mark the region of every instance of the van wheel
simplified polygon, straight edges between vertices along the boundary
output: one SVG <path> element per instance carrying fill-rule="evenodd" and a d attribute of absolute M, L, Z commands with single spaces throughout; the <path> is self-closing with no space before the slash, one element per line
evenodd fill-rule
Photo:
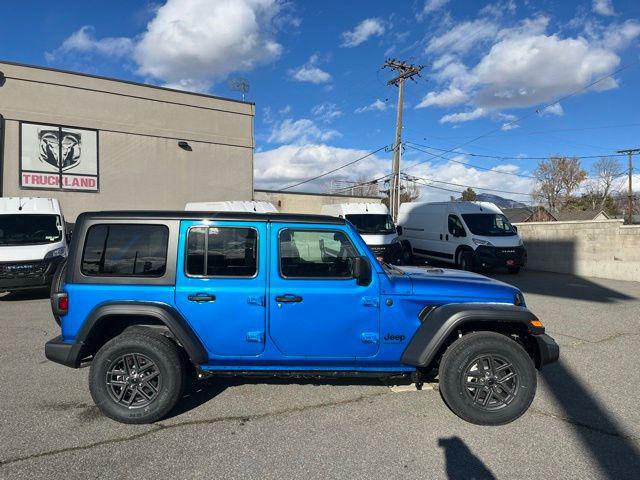
<path fill-rule="evenodd" d="M 473 271 L 473 253 L 466 250 L 461 250 L 458 255 L 458 259 L 457 264 L 459 269 L 466 271 Z"/>
<path fill-rule="evenodd" d="M 508 337 L 495 332 L 473 332 L 455 341 L 444 354 L 439 369 L 439 383 L 441 395 L 449 408 L 457 415 L 468 422 L 480 425 L 502 425 L 514 421 L 526 412 L 532 402 L 535 395 L 537 384 L 536 370 L 530 357 L 521 345 Z"/>
<path fill-rule="evenodd" d="M 92 363 L 89 376 L 89 386 L 93 400 L 104 415 L 121 423 L 136 424 L 152 423 L 164 417 L 177 403 L 183 393 L 185 378 L 183 364 L 178 346 L 167 338 L 155 332 L 137 328 L 109 340 L 97 353 Z"/>
<path fill-rule="evenodd" d="M 414 258 L 411 245 L 407 242 L 402 244 L 402 257 L 401 259 L 402 265 L 409 265 L 407 266 L 413 265 L 414 259 Z"/>

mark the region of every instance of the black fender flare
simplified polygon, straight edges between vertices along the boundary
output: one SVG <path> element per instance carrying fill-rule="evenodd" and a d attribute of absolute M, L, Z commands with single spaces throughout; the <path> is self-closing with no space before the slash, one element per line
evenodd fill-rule
<path fill-rule="evenodd" d="M 208 363 L 208 354 L 200 339 L 181 314 L 174 308 L 168 304 L 153 302 L 122 301 L 124 302 L 109 302 L 98 305 L 88 316 L 76 336 L 76 342 L 86 343 L 94 329 L 102 321 L 108 317 L 129 317 L 133 316 L 144 317 L 151 317 L 165 326 L 185 350 L 191 361 L 195 365 Z"/>
<path fill-rule="evenodd" d="M 526 327 L 528 334 L 537 335 L 544 333 L 544 328 L 534 327 L 530 322 L 538 318 L 526 308 L 507 304 L 475 303 L 459 303 L 457 304 L 447 304 L 433 309 L 428 307 L 422 311 L 420 315 L 422 323 L 413 336 L 403 353 L 401 359 L 402 363 L 418 367 L 426 367 L 431 363 L 443 344 L 456 329 L 466 323 L 473 322 L 484 322 L 518 324 Z"/>

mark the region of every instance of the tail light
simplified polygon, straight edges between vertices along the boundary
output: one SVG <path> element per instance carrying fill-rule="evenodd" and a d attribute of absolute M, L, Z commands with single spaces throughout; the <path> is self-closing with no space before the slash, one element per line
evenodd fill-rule
<path fill-rule="evenodd" d="M 55 316 L 63 316 L 68 313 L 69 301 L 68 294 L 65 292 L 60 292 L 52 295 L 52 306 Z"/>

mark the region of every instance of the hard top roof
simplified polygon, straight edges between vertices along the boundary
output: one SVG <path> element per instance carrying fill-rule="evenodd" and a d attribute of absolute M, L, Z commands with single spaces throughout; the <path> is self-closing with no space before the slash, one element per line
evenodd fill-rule
<path fill-rule="evenodd" d="M 85 212 L 80 215 L 77 219 L 116 219 L 145 220 L 149 219 L 170 220 L 226 220 L 272 222 L 301 223 L 319 223 L 343 225 L 347 222 L 343 219 L 326 215 L 283 213 L 228 212 L 214 211 L 210 212 L 202 211 L 156 211 L 152 210 L 140 211 L 107 211 Z"/>

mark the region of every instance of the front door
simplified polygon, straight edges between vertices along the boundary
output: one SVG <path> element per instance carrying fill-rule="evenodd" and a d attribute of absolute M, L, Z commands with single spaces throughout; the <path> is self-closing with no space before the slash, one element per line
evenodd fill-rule
<path fill-rule="evenodd" d="M 200 220 L 181 222 L 179 252 L 183 252 L 178 259 L 176 277 L 176 303 L 180 311 L 203 341 L 210 356 L 255 356 L 264 351 L 266 311 L 265 300 L 267 272 L 267 257 L 266 224 L 229 221 L 206 222 Z"/>
<path fill-rule="evenodd" d="M 379 343 L 379 283 L 375 272 L 369 286 L 359 286 L 353 276 L 353 258 L 363 254 L 350 239 L 347 228 L 340 226 L 333 228 L 308 228 L 284 224 L 271 224 L 270 277 L 269 307 L 270 315 L 270 337 L 283 356 L 306 357 L 306 361 L 318 358 L 353 359 L 357 357 L 369 357 L 377 354 Z"/>

